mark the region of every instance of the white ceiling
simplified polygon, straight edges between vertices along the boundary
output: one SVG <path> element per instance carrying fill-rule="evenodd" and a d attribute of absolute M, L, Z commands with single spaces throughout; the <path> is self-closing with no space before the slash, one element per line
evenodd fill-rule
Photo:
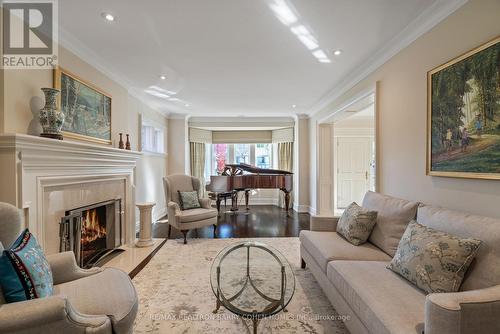
<path fill-rule="evenodd" d="M 159 110 L 202 116 L 226 115 L 239 116 L 293 115 L 312 112 L 332 90 L 347 80 L 353 72 L 367 66 L 370 58 L 403 39 L 401 34 L 430 14 L 441 1 L 433 0 L 270 0 L 157 0 L 142 1 L 121 0 L 59 0 L 60 26 L 60 39 L 63 45 L 126 86 L 131 92 Z M 290 29 L 301 25 L 306 28 L 329 59 L 330 63 L 320 63 Z M 287 26 L 280 21 L 271 9 L 272 4 L 285 5 L 296 17 L 296 22 Z M 101 15 L 104 11 L 115 15 L 115 22 L 106 22 Z M 150 93 L 158 95 L 166 94 L 180 101 L 171 101 L 145 93 L 148 88 Z M 338 57 L 331 53 L 339 48 L 344 52 Z M 167 75 L 167 80 L 160 80 L 159 75 Z M 444 0 L 450 3 L 461 0 Z"/>

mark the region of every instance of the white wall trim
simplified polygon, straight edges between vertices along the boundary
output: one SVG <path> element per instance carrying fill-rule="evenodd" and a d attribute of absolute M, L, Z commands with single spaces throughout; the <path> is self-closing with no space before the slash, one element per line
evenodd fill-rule
<path fill-rule="evenodd" d="M 307 205 L 300 205 L 294 204 L 293 209 L 295 211 L 299 213 L 310 213 L 310 211 L 311 207 Z"/>
<path fill-rule="evenodd" d="M 373 128 L 336 128 L 334 124 L 334 137 L 374 137 L 375 135 L 375 129 Z"/>
<path fill-rule="evenodd" d="M 312 215 L 316 215 L 317 213 L 316 207 L 315 209 L 314 207 L 310 206 L 309 209 L 309 214 Z"/>
<path fill-rule="evenodd" d="M 386 44 L 380 47 L 378 51 L 368 58 L 361 62 L 361 66 L 356 67 L 356 70 L 350 72 L 335 86 L 309 110 L 308 114 L 312 116 L 324 109 L 331 103 L 364 79 L 421 36 L 426 33 L 443 20 L 465 4 L 469 0 L 450 0 L 448 1 L 437 1 L 425 10 L 403 30 Z"/>
<path fill-rule="evenodd" d="M 344 102 L 337 108 L 330 113 L 328 113 L 318 120 L 319 125 L 320 124 L 328 122 L 329 120 L 330 119 L 336 115 L 341 113 L 349 109 L 353 104 L 357 103 L 362 100 L 369 97 L 371 95 L 375 94 L 376 90 L 376 83 L 368 88 L 358 93 Z"/>

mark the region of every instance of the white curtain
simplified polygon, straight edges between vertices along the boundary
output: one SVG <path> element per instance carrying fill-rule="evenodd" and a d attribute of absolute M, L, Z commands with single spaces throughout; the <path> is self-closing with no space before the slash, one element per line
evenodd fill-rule
<path fill-rule="evenodd" d="M 293 142 L 284 142 L 282 143 L 278 143 L 278 169 L 293 172 Z M 285 207 L 285 196 L 281 190 L 279 193 L 279 199 L 280 207 Z M 293 191 L 290 195 L 290 208 L 293 208 Z"/>
<path fill-rule="evenodd" d="M 201 180 L 201 192 L 200 196 L 204 198 L 205 192 L 205 181 L 204 177 L 205 173 L 204 174 L 205 164 L 205 144 L 197 142 L 190 142 L 190 157 L 191 165 L 190 167 L 191 175 Z"/>

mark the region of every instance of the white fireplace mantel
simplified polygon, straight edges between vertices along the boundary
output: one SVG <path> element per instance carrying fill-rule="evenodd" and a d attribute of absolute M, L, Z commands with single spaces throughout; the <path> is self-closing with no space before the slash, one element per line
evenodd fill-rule
<path fill-rule="evenodd" d="M 135 239 L 135 170 L 138 160 L 143 156 L 141 152 L 131 151 L 104 146 L 63 140 L 56 140 L 21 134 L 5 134 L 0 136 L 0 201 L 7 202 L 25 210 L 25 225 L 36 235 L 42 247 L 52 253 L 58 246 L 54 244 L 59 238 L 57 234 L 58 215 L 61 215 L 61 202 L 84 206 L 89 200 L 101 201 L 107 196 L 120 197 L 122 201 L 122 224 L 124 228 L 123 243 L 132 244 Z"/>

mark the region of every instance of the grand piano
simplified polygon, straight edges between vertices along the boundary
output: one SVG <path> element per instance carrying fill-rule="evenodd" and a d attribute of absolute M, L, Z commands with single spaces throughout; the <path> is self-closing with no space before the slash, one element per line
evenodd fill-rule
<path fill-rule="evenodd" d="M 206 187 L 207 190 L 216 194 L 231 194 L 232 202 L 232 211 L 237 210 L 237 193 L 240 191 L 245 191 L 245 198 L 247 209 L 248 207 L 249 189 L 280 189 L 285 195 L 285 207 L 287 211 L 289 210 L 290 198 L 290 193 L 293 188 L 293 173 L 286 171 L 274 169 L 265 169 L 246 164 L 226 164 L 224 169 L 221 175 L 210 176 L 210 182 Z M 217 204 L 219 210 L 220 208 L 220 200 L 217 195 Z"/>

